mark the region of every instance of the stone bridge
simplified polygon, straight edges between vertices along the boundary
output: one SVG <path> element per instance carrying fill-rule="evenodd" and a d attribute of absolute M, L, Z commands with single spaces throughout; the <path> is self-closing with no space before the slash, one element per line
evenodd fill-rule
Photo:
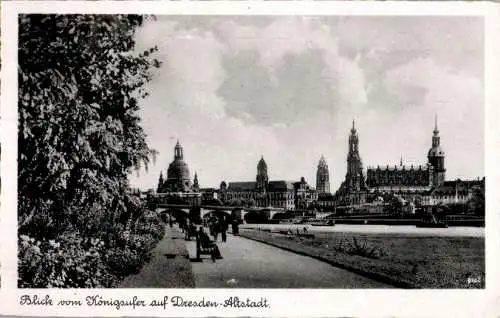
<path fill-rule="evenodd" d="M 237 220 L 245 223 L 249 221 L 251 222 L 266 221 L 271 220 L 280 213 L 284 213 L 284 211 L 271 208 L 251 208 L 241 207 L 223 206 L 191 205 L 156 203 L 154 209 L 156 212 L 163 215 L 167 214 L 177 219 L 180 218 L 188 218 L 197 223 L 201 223 L 203 219 L 212 216 L 214 216 L 228 220 Z"/>

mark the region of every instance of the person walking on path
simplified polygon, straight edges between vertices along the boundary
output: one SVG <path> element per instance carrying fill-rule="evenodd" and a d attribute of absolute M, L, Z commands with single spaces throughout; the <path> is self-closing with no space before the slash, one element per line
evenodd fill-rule
<path fill-rule="evenodd" d="M 221 227 L 221 234 L 222 242 L 224 242 L 224 244 L 227 240 L 227 224 L 228 223 L 224 222 Z"/>
<path fill-rule="evenodd" d="M 220 230 L 220 225 L 219 221 L 216 221 L 213 226 L 213 233 L 214 241 L 217 242 L 218 235 Z"/>

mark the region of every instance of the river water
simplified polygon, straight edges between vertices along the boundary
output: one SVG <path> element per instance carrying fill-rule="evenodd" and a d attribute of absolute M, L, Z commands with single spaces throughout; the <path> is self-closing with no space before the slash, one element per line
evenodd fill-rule
<path fill-rule="evenodd" d="M 397 225 L 399 226 L 383 225 L 355 225 L 337 224 L 334 226 L 315 226 L 304 224 L 243 224 L 239 226 L 242 229 L 247 228 L 252 229 L 271 229 L 271 232 L 290 229 L 295 233 L 298 229 L 302 233 L 305 226 L 308 232 L 345 232 L 373 234 L 401 234 L 423 236 L 444 236 L 467 237 L 484 237 L 485 232 L 483 227 L 459 227 L 437 228 L 418 228 L 415 226 Z"/>

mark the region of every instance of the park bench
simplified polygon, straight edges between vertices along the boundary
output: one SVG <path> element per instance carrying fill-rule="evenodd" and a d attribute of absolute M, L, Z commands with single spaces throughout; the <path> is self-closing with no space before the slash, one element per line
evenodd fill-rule
<path fill-rule="evenodd" d="M 200 240 L 198 236 L 196 238 L 196 259 L 201 259 L 201 255 L 210 255 L 213 261 L 214 260 L 216 259 L 215 251 L 216 253 L 215 244 L 216 243 L 211 242 L 207 244 L 207 242 Z"/>
<path fill-rule="evenodd" d="M 187 227 L 185 230 L 185 240 L 190 241 L 192 237 L 196 238 L 197 236 L 197 232 L 196 227 L 191 227 L 193 228 Z"/>

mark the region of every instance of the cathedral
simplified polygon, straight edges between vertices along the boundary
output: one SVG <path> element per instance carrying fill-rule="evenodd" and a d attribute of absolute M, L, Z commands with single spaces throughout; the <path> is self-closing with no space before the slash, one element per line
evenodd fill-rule
<path fill-rule="evenodd" d="M 190 171 L 188 166 L 184 159 L 183 149 L 178 140 L 174 150 L 174 160 L 169 165 L 167 171 L 167 177 L 165 181 L 162 171 L 160 174 L 156 192 L 160 194 L 164 194 L 171 199 L 174 197 L 180 198 L 184 201 L 195 204 L 199 204 L 201 201 L 201 195 L 199 192 L 198 175 L 195 173 L 193 181 L 191 183 Z"/>
<path fill-rule="evenodd" d="M 379 165 L 375 167 L 367 167 L 366 182 L 359 152 L 359 141 L 354 122 L 349 136 L 347 162 L 347 172 L 344 180 L 335 195 L 337 204 L 342 205 L 353 205 L 362 204 L 367 201 L 367 196 L 371 194 L 395 194 L 410 201 L 414 201 L 421 198 L 435 188 L 444 184 L 446 171 L 444 162 L 445 156 L 440 144 L 440 137 L 436 119 L 432 139 L 432 145 L 428 152 L 427 157 L 428 161 L 426 165 L 413 166 L 405 166 L 401 160 L 400 165 L 391 166 L 387 165 Z"/>

